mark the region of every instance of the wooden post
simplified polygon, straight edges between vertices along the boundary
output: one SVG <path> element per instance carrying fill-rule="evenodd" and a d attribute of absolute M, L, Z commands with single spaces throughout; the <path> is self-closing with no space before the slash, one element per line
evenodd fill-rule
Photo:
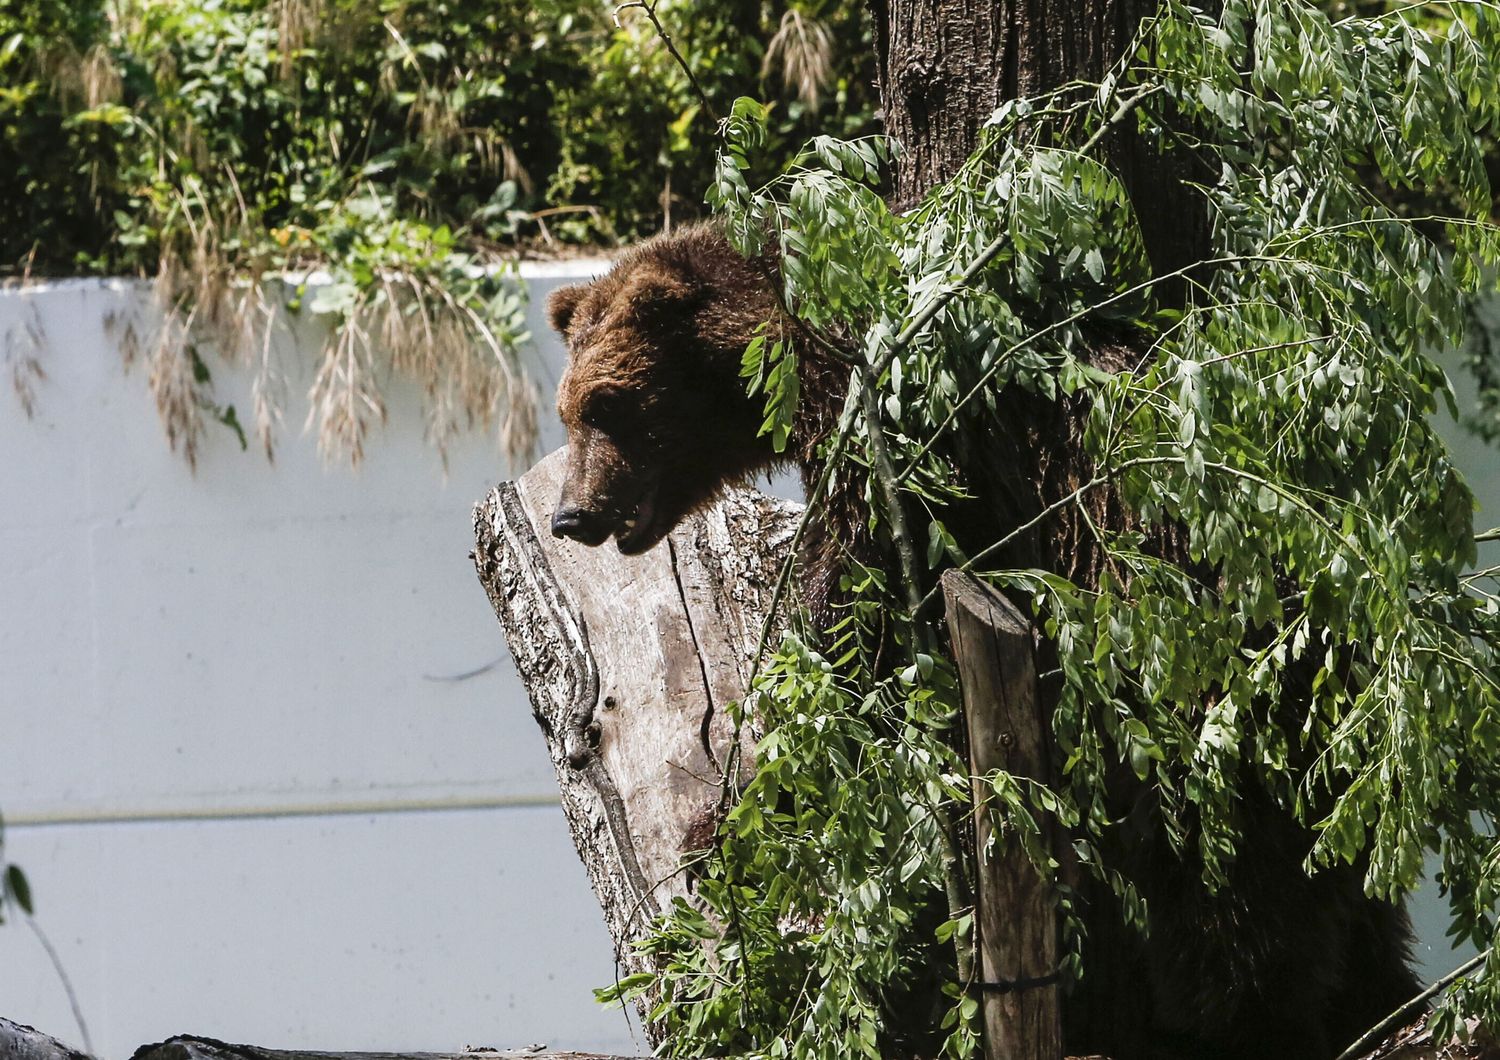
<path fill-rule="evenodd" d="M 1050 774 L 1047 720 L 1041 715 L 1029 622 L 1002 595 L 967 574 L 952 569 L 942 576 L 948 626 L 962 689 L 974 790 L 977 862 L 976 922 L 981 975 L 986 986 L 981 996 L 986 1060 L 1059 1060 L 1063 1055 L 1059 997 L 1057 916 L 1050 889 L 1018 845 L 992 849 L 993 821 L 979 778 L 995 770 L 1045 781 Z"/>

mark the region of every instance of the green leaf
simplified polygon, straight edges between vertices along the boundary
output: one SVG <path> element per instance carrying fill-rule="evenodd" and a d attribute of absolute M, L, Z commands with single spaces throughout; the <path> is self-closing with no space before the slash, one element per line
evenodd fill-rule
<path fill-rule="evenodd" d="M 31 889 L 26 876 L 19 866 L 12 864 L 6 866 L 4 881 L 6 895 L 11 899 L 28 915 L 34 915 L 34 909 Z"/>

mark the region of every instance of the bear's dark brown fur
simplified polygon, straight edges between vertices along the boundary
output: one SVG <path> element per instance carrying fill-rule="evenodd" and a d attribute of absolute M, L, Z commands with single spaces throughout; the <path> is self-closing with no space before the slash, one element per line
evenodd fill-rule
<path fill-rule="evenodd" d="M 1112 897 L 1085 879 L 1085 975 L 1068 1000 L 1064 1030 L 1070 1053 L 1100 1052 L 1122 1060 L 1151 1057 L 1202 1060 L 1327 1058 L 1416 992 L 1417 984 L 1407 965 L 1410 928 L 1401 908 L 1363 896 L 1359 867 L 1336 867 L 1309 878 L 1300 868 L 1312 836 L 1247 777 L 1237 823 L 1244 838 L 1227 887 L 1212 895 L 1203 887 L 1199 866 L 1169 850 L 1149 792 L 1123 769 L 1113 814 L 1120 822 L 1106 856 L 1136 882 L 1149 905 L 1150 933 L 1145 940 L 1122 926 Z M 747 342 L 764 322 L 777 334 L 782 320 L 761 271 L 737 255 L 714 227 L 704 226 L 647 242 L 624 254 L 606 276 L 590 284 L 561 288 L 548 301 L 552 323 L 567 339 L 571 358 L 559 388 L 558 407 L 569 436 L 569 471 L 552 530 L 596 546 L 614 536 L 622 553 L 643 552 L 724 487 L 773 466 L 777 459 L 768 439 L 759 435 L 761 401 L 746 394 L 739 367 Z M 1005 437 L 955 438 L 976 501 L 950 514 L 949 527 L 980 547 L 1072 491 L 1093 475 L 1078 443 L 1083 405 L 1006 392 Z M 846 478 L 832 491 L 804 547 L 801 590 L 812 612 L 825 620 L 838 573 L 849 556 L 879 562 L 868 534 L 861 485 Z M 816 350 L 800 349 L 802 396 L 788 454 L 809 482 L 821 471 L 817 454 L 845 401 L 850 369 Z M 1004 564 L 1048 569 L 1089 585 L 1102 562 L 1080 520 L 1063 510 L 1011 547 Z M 1099 489 L 1091 515 L 1118 527 L 1127 517 L 1113 492 Z M 1100 341 L 1092 359 L 1100 366 L 1117 369 L 1131 357 L 1128 347 Z M 1149 547 L 1181 559 L 1178 534 L 1155 530 Z"/>

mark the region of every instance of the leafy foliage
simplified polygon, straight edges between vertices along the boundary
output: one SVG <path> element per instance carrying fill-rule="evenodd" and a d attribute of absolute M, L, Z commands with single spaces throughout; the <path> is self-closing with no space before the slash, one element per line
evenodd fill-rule
<path fill-rule="evenodd" d="M 687 75 L 672 59 L 647 20 L 637 12 L 621 9 L 611 22 L 606 6 L 580 5 L 569 27 L 584 44 L 579 60 L 589 75 L 559 92 L 556 121 L 565 130 L 560 163 L 549 180 L 547 195 L 555 203 L 592 202 L 620 235 L 650 232 L 659 217 L 690 219 L 700 210 L 699 191 L 708 183 L 716 160 L 710 120 Z M 656 7 L 715 112 L 726 112 L 736 97 L 761 88 L 773 103 L 764 129 L 768 142 L 759 162 L 762 176 L 771 176 L 815 132 L 831 130 L 846 136 L 868 133 L 875 129 L 874 56 L 870 30 L 860 7 L 821 0 L 803 4 L 731 1 L 722 3 L 658 3 Z"/>
<path fill-rule="evenodd" d="M 748 100 L 735 104 L 710 195 L 741 251 L 778 251 L 787 302 L 811 326 L 855 337 L 864 359 L 850 386 L 878 385 L 878 423 L 852 395 L 825 452 L 829 475 L 866 481 L 877 531 L 892 539 L 895 523 L 874 481 L 879 438 L 894 460 L 907 511 L 929 511 L 927 566 L 960 565 L 1029 600 L 1057 663 L 1055 737 L 1066 767 L 1056 788 L 991 775 L 1003 841 L 1020 843 L 1049 880 L 1057 868 L 1037 841 L 1049 818 L 1071 828 L 1079 862 L 1112 886 L 1128 919 L 1143 924 L 1147 909 L 1111 860 L 1105 778 L 1123 764 L 1149 784 L 1169 836 L 1213 888 L 1223 884 L 1239 842 L 1233 806 L 1252 783 L 1317 832 L 1307 871 L 1345 862 L 1362 867 L 1370 893 L 1399 896 L 1417 885 L 1427 853 L 1438 855 L 1456 937 L 1489 946 L 1499 905 L 1500 604 L 1493 567 L 1475 570 L 1474 501 L 1430 423 L 1449 387 L 1431 353 L 1462 341 L 1467 298 L 1488 285 L 1500 258 L 1481 143 L 1500 117 L 1500 16 L 1486 3 L 1451 3 L 1436 24 L 1407 9 L 1335 19 L 1306 3 L 1230 0 L 1216 19 L 1171 0 L 1109 79 L 1000 107 L 965 169 L 910 213 L 893 217 L 874 189 L 890 149 L 880 141 L 816 140 L 787 171 L 758 187 L 750 175 L 766 137 L 765 110 Z M 848 574 L 855 602 L 818 654 L 794 637 L 764 666 L 749 698 L 764 726 L 755 774 L 701 872 L 705 912 L 679 904 L 648 943 L 662 970 L 606 993 L 658 997 L 672 1055 L 877 1056 L 899 1031 L 881 1016 L 923 971 L 948 980 L 945 1054 L 973 1055 L 975 1008 L 942 941 L 962 941 L 972 922 L 951 899 L 956 860 L 945 819 L 962 814 L 968 783 L 944 736 L 955 700 L 948 668 L 925 652 L 931 611 L 905 609 L 897 577 L 859 569 Z M 978 458 L 962 439 L 1005 437 L 1006 394 L 1085 404 L 1091 473 L 1048 514 L 1077 518 L 1103 561 L 1090 579 L 1000 562 L 1026 523 L 971 556 L 958 552 L 942 516 L 966 492 Z M 1181 311 L 1161 305 L 1127 194 L 1094 149 L 1113 123 L 1166 139 L 1186 137 L 1215 164 L 1207 187 L 1213 243 Z M 783 430 L 795 394 L 795 350 L 757 343 L 746 355 L 746 374 L 767 392 L 767 431 Z M 1496 958 L 1449 995 L 1442 1030 L 1462 1011 L 1500 1017 Z M 1127 328 L 1147 354 L 1117 373 L 1090 365 L 1091 336 Z M 878 667 L 871 631 L 892 615 L 903 621 L 910 660 L 898 674 Z M 1441 186 L 1451 214 L 1404 218 L 1389 204 L 1403 193 Z M 1133 513 L 1123 526 L 1093 520 L 1089 500 L 1109 486 Z M 1150 534 L 1169 526 L 1186 535 L 1180 560 L 1149 547 Z"/>

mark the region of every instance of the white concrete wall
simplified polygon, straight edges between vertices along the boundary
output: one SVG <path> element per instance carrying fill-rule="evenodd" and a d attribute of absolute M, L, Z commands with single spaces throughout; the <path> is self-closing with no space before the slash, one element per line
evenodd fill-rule
<path fill-rule="evenodd" d="M 447 481 L 421 433 L 411 394 L 399 399 L 360 472 L 325 468 L 299 427 L 306 409 L 294 403 L 275 468 L 213 426 L 196 475 L 166 447 L 140 365 L 127 373 L 103 321 L 142 303 L 141 289 L 121 283 L 73 282 L 0 293 L 0 808 L 7 816 L 7 855 L 26 869 L 36 889 L 39 920 L 71 976 L 96 1049 L 109 1059 L 177 1032 L 316 1049 L 436 1049 L 535 1042 L 640 1053 L 621 1014 L 596 1007 L 590 990 L 613 979 L 609 943 L 557 806 L 550 764 L 470 561 L 470 506 L 508 471 L 490 440 L 469 437 L 454 449 Z M 0 928 L 0 1014 L 79 1041 L 64 992 L 37 938 L 19 921 Z M 562 359 L 540 313 L 548 289 L 603 267 L 580 262 L 530 269 L 534 369 L 549 395 Z M 28 421 L 10 395 L 7 356 L 30 326 L 42 336 L 36 418 Z M 1500 510 L 1495 452 L 1453 433 L 1488 510 Z M 1437 902 L 1420 903 L 1421 958 L 1433 974 L 1451 967 Z M 247 408 L 244 376 L 214 361 L 217 399 Z M 560 429 L 548 418 L 541 451 L 560 443 Z M 311 379 L 305 363 L 289 390 L 303 395 Z M 443 679 L 493 665 L 467 681 Z"/>
<path fill-rule="evenodd" d="M 0 370 L 29 327 L 42 335 L 36 417 L 28 421 L 8 390 L 0 395 L 0 799 L 8 857 L 25 868 L 36 890 L 37 921 L 58 949 L 100 1053 L 123 1058 L 134 1046 L 186 1030 L 273 1045 L 334 1049 L 435 1049 L 539 1042 L 634 1051 L 623 1016 L 596 1007 L 590 990 L 613 979 L 610 945 L 558 808 L 550 763 L 470 560 L 470 506 L 509 471 L 492 440 L 471 436 L 452 451 L 448 478 L 422 436 L 413 395 L 399 394 L 360 471 L 325 467 L 300 427 L 307 406 L 294 399 L 275 467 L 213 424 L 196 475 L 167 449 L 140 364 L 128 373 L 103 321 L 142 304 L 141 288 L 123 283 L 71 282 L 0 293 Z M 79 1040 L 68 1003 L 38 939 L 19 921 L 0 928 L 0 1014 Z M 562 359 L 540 311 L 549 288 L 603 268 L 599 261 L 530 269 L 535 368 L 550 396 Z M 245 376 L 211 359 L 217 400 L 248 409 Z M 304 395 L 311 379 L 306 356 L 289 392 Z M 541 452 L 560 442 L 550 419 Z M 466 681 L 447 678 L 494 665 Z"/>

